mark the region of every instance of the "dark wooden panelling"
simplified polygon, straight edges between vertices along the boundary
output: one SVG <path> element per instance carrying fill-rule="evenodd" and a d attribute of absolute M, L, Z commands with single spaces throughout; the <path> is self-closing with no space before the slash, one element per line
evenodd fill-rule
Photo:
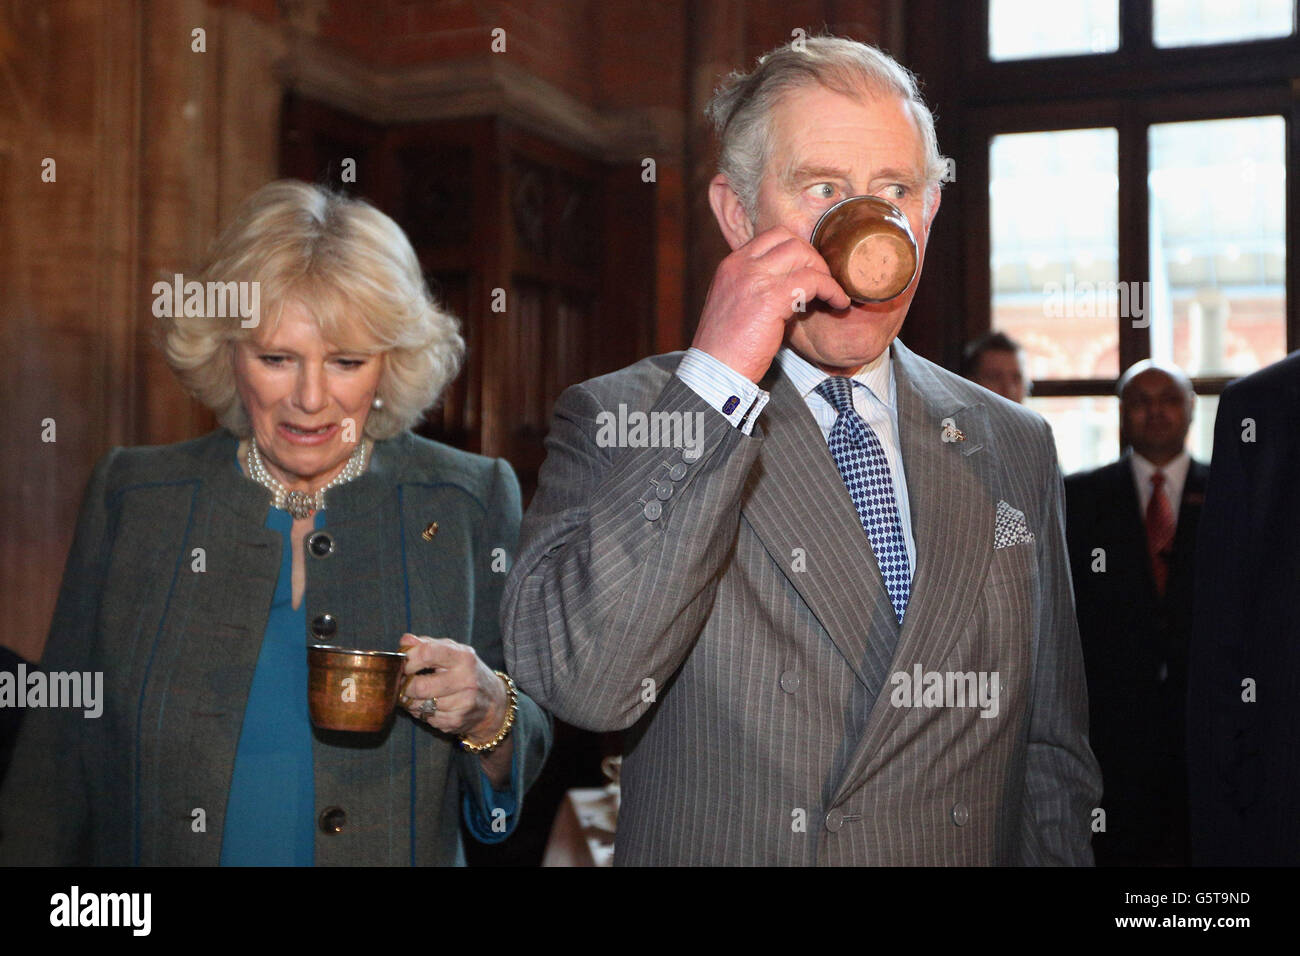
<path fill-rule="evenodd" d="M 357 158 L 356 193 L 390 214 L 405 229 L 430 279 L 431 289 L 462 322 L 468 349 L 464 370 L 419 431 L 455 446 L 510 460 L 528 497 L 534 489 L 553 403 L 566 386 L 635 361 L 649 352 L 654 339 L 654 195 L 628 167 L 613 166 L 489 118 L 379 127 L 318 103 L 290 96 L 284 106 L 283 173 L 338 188 L 342 157 Z M 504 290 L 504 311 L 494 311 L 498 290 Z"/>

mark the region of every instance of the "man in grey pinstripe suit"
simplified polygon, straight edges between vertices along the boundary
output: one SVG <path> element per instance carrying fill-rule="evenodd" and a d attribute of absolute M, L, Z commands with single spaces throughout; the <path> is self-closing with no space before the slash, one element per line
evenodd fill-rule
<path fill-rule="evenodd" d="M 887 303 L 853 305 L 807 240 L 820 213 L 845 196 L 874 193 L 906 213 L 923 257 L 945 167 L 911 75 L 874 48 L 839 38 L 811 38 L 773 52 L 748 76 L 733 75 L 709 107 L 722 139 L 719 173 L 710 184 L 710 205 L 733 252 L 719 265 L 690 351 L 653 358 L 567 390 L 558 401 L 546 459 L 501 610 L 507 660 L 521 687 L 562 719 L 592 730 L 627 729 L 615 862 L 623 864 L 1086 864 L 1101 778 L 1086 738 L 1086 693 L 1063 537 L 1062 488 L 1050 429 L 1041 418 L 916 356 L 896 339 L 916 286 Z M 668 448 L 660 438 L 678 422 L 700 422 L 693 439 Z M 640 432 L 605 428 L 613 418 L 650 425 Z M 836 430 L 851 427 L 864 439 L 853 447 Z"/>

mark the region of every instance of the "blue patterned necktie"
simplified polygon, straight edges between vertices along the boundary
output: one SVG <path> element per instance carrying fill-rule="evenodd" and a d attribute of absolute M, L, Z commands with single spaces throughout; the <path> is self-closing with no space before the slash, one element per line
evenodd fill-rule
<path fill-rule="evenodd" d="M 815 390 L 839 412 L 829 437 L 829 449 L 852 499 L 875 556 L 898 621 L 901 625 L 910 595 L 910 566 L 887 458 L 876 433 L 856 412 L 853 405 L 854 379 L 836 376 L 825 379 Z"/>

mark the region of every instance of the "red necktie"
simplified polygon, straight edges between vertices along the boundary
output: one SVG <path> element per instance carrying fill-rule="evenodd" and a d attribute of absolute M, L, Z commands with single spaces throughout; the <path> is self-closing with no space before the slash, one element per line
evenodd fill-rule
<path fill-rule="evenodd" d="M 1175 528 L 1171 505 L 1163 489 L 1166 479 L 1162 472 L 1158 470 L 1151 476 L 1152 492 L 1145 515 L 1148 550 L 1157 591 L 1160 595 L 1164 595 L 1168 572 L 1168 555 L 1173 543 Z"/>

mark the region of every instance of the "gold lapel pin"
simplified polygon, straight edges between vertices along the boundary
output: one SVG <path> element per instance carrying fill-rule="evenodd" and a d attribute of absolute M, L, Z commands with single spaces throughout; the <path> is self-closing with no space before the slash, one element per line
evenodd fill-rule
<path fill-rule="evenodd" d="M 437 521 L 431 522 L 423 529 L 421 536 L 426 541 L 431 541 L 437 533 L 439 527 Z"/>
<path fill-rule="evenodd" d="M 947 442 L 961 442 L 966 440 L 963 432 L 957 427 L 952 419 L 948 418 L 943 421 L 942 441 Z"/>

